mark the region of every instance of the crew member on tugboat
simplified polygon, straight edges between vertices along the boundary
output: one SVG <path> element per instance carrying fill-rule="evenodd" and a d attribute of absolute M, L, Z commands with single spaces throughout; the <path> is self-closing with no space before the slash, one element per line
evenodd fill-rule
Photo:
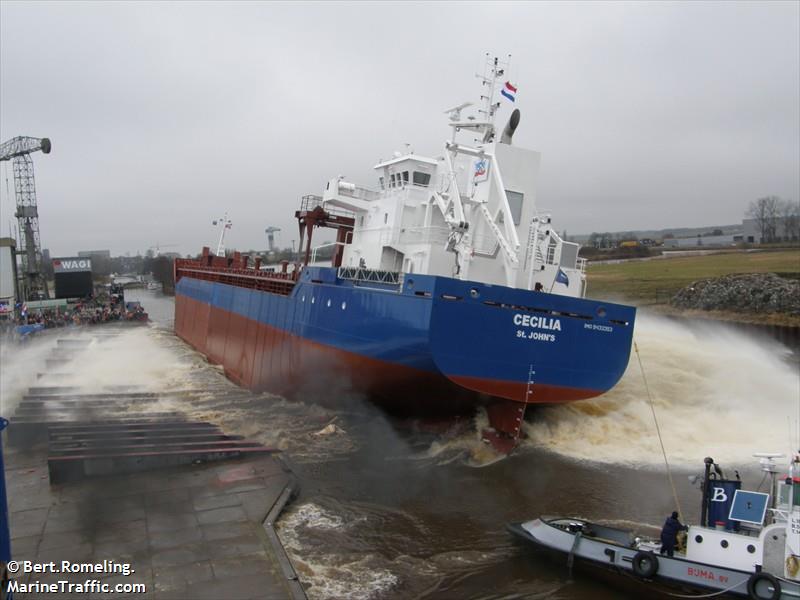
<path fill-rule="evenodd" d="M 681 524 L 679 520 L 679 512 L 673 511 L 671 515 L 667 518 L 661 531 L 660 538 L 662 546 L 660 552 L 663 556 L 665 554 L 672 558 L 674 551 L 677 539 L 677 535 L 679 531 L 688 531 L 688 526 Z"/>

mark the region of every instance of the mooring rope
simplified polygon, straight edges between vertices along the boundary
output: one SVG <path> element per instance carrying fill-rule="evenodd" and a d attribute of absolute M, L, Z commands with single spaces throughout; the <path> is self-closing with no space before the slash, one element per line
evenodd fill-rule
<path fill-rule="evenodd" d="M 575 536 L 571 549 L 568 555 L 568 559 L 567 563 L 568 569 L 568 576 L 571 581 L 575 552 L 580 541 L 582 537 L 582 531 L 578 531 Z"/>
<path fill-rule="evenodd" d="M 678 511 L 681 516 L 683 515 L 673 479 L 670 467 L 662 437 L 658 420 L 656 414 L 653 400 L 650 389 L 637 345 L 634 340 L 634 348 L 640 368 L 647 394 L 656 429 L 664 460 L 668 478 L 676 505 Z"/>

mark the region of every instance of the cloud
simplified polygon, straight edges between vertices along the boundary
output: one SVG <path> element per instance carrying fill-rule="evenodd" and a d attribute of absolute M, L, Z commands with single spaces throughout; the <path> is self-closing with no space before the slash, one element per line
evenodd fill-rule
<path fill-rule="evenodd" d="M 511 77 L 520 88 L 517 104 L 524 114 L 516 142 L 543 152 L 538 201 L 570 232 L 732 223 L 740 220 L 748 201 L 765 193 L 800 198 L 800 115 L 799 9 L 797 3 L 634 3 L 630 4 L 460 3 L 1 3 L 0 16 L 0 138 L 27 135 L 51 137 L 53 153 L 34 156 L 43 245 L 59 256 L 90 248 L 109 248 L 116 254 L 168 243 L 187 253 L 215 240 L 211 221 L 227 210 L 234 224 L 228 243 L 239 248 L 264 248 L 266 225 L 282 227 L 278 242 L 287 247 L 297 237 L 293 214 L 302 195 L 320 192 L 329 178 L 342 174 L 359 183 L 375 185 L 371 166 L 409 142 L 417 152 L 437 156 L 449 134 L 442 110 L 480 94 L 474 74 L 481 70 L 484 52 L 512 53 Z M 0 185 L 0 225 L 5 230 L 14 208 L 3 181 Z"/>

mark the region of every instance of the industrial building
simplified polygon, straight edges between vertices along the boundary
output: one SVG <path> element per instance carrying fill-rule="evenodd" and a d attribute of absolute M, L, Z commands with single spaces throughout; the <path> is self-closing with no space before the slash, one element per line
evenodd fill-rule
<path fill-rule="evenodd" d="M 16 241 L 12 238 L 5 237 L 0 239 L 0 318 L 5 318 L 13 313 L 15 302 L 18 297 L 17 264 L 16 263 Z"/>

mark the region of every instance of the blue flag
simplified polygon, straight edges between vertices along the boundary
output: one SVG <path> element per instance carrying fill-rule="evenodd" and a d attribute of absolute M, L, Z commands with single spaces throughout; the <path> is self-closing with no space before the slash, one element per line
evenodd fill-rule
<path fill-rule="evenodd" d="M 557 282 L 569 286 L 569 280 L 567 275 L 559 266 L 555 280 Z"/>

